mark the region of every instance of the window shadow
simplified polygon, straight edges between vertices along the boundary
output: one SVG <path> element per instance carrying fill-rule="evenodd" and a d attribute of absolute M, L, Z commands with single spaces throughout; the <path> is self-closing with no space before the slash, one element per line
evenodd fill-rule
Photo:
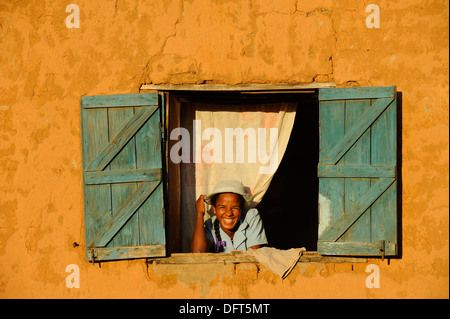
<path fill-rule="evenodd" d="M 403 236 L 402 231 L 402 192 L 403 194 L 402 185 L 402 104 L 403 96 L 402 92 L 397 92 L 397 148 L 397 241 L 397 254 L 396 259 L 401 259 L 403 251 L 402 248 L 402 240 Z"/>
<path fill-rule="evenodd" d="M 287 148 L 279 167 L 264 197 L 257 207 L 263 221 L 270 248 L 286 249 L 304 247 L 309 251 L 317 251 L 318 227 L 318 188 L 317 166 L 319 158 L 319 110 L 318 101 L 313 99 L 306 99 L 299 101 L 294 125 Z"/>

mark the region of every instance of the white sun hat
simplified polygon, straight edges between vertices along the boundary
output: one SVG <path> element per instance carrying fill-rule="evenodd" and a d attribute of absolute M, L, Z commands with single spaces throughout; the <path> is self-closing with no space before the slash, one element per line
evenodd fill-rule
<path fill-rule="evenodd" d="M 240 181 L 232 180 L 220 180 L 215 186 L 212 192 L 206 196 L 204 200 L 207 204 L 212 205 L 211 199 L 214 195 L 222 193 L 234 193 L 240 195 L 244 198 L 245 202 L 245 208 L 247 208 L 251 205 L 252 201 L 252 196 L 246 192 L 244 185 Z"/>

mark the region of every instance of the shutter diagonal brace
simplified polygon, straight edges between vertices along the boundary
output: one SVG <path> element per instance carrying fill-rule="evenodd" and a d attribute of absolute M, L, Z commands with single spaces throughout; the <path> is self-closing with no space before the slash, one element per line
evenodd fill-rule
<path fill-rule="evenodd" d="M 144 107 L 137 112 L 114 137 L 108 145 L 104 148 L 93 162 L 89 166 L 85 171 L 102 171 L 111 161 L 122 149 L 128 142 L 139 130 L 145 123 L 154 113 L 158 108 L 158 106 L 153 106 L 149 107 Z"/>
<path fill-rule="evenodd" d="M 151 194 L 156 188 L 160 184 L 160 180 L 155 182 L 145 182 L 141 183 L 139 188 L 124 202 L 115 215 L 106 222 L 97 234 L 93 240 L 88 246 L 89 248 L 100 247 L 105 247 L 110 241 L 125 224 L 133 215 Z"/>
<path fill-rule="evenodd" d="M 319 241 L 337 241 L 350 227 L 390 186 L 395 180 L 394 178 L 379 178 L 377 182 L 354 204 L 349 208 L 347 212 L 342 215 L 335 223 L 324 230 L 319 239 Z"/>
<path fill-rule="evenodd" d="M 344 136 L 340 139 L 338 143 L 334 145 L 330 152 L 323 157 L 320 164 L 325 165 L 335 165 L 345 154 L 357 141 L 363 134 L 394 100 L 394 98 L 381 98 L 376 101 L 359 119 Z"/>

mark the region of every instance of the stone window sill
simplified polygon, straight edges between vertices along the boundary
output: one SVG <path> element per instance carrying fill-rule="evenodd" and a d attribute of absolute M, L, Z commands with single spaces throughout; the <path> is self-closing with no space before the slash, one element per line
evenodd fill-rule
<path fill-rule="evenodd" d="M 155 264 L 227 264 L 250 263 L 258 263 L 258 261 L 252 256 L 245 253 L 240 254 L 228 253 L 222 253 L 218 254 L 212 253 L 176 253 L 168 257 L 148 258 L 146 263 Z M 353 257 L 344 257 L 324 256 L 312 251 L 303 253 L 298 262 L 307 263 L 313 262 L 322 263 L 367 263 L 367 258 Z"/>

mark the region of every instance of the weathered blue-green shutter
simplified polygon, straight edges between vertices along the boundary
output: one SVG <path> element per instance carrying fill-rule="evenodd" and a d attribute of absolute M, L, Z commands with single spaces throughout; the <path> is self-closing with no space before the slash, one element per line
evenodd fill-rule
<path fill-rule="evenodd" d="M 141 258 L 165 255 L 164 207 L 163 199 L 161 121 L 162 112 L 158 94 L 136 94 L 93 96 L 81 97 L 82 148 L 84 193 L 86 259 L 93 262 L 107 260 Z"/>
<path fill-rule="evenodd" d="M 391 256 L 397 254 L 397 179 L 396 172 L 397 150 L 396 87 L 358 87 L 350 88 L 321 89 L 319 93 L 320 121 L 320 150 L 318 170 L 319 182 L 319 222 L 318 253 L 326 255 L 344 255 Z"/>

